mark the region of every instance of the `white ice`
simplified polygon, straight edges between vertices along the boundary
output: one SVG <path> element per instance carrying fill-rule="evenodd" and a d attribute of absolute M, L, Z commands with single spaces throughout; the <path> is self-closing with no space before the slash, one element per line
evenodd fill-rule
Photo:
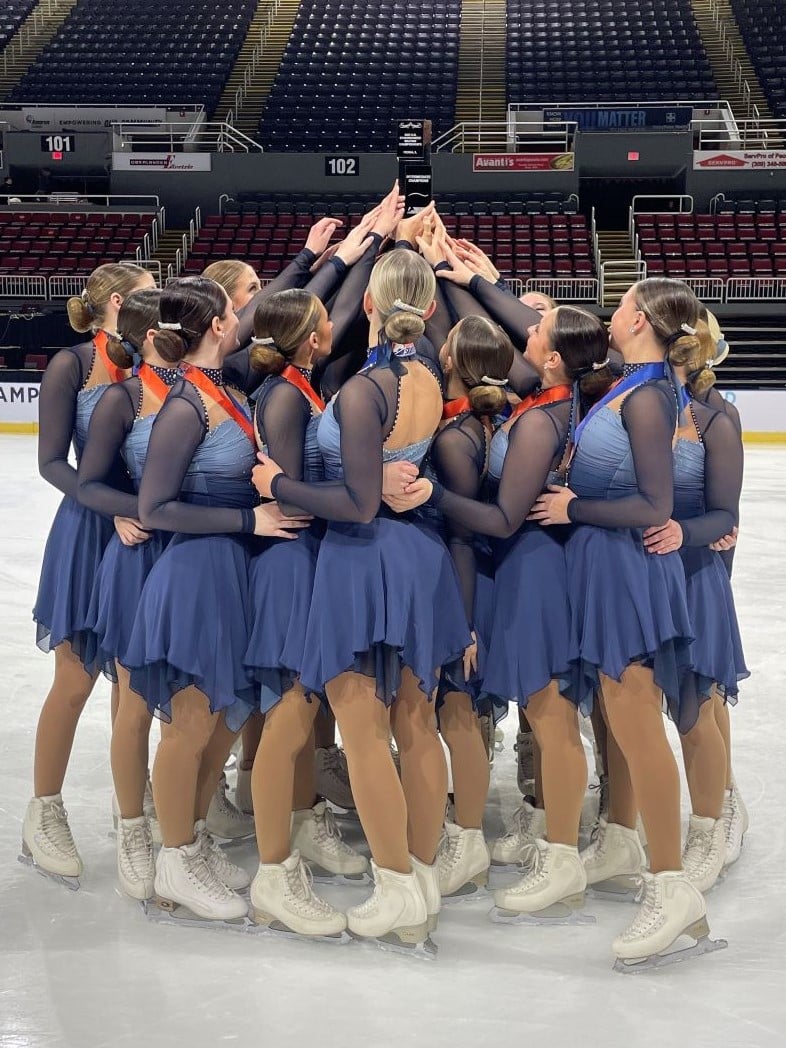
<path fill-rule="evenodd" d="M 610 943 L 634 913 L 629 905 L 591 901 L 597 926 L 542 928 L 500 926 L 487 921 L 490 898 L 444 910 L 437 934 L 439 958 L 432 965 L 354 945 L 341 948 L 236 935 L 228 932 L 154 926 L 116 890 L 114 844 L 111 838 L 108 688 L 100 683 L 82 716 L 63 795 L 86 868 L 80 892 L 72 894 L 17 863 L 23 815 L 30 793 L 36 717 L 51 680 L 52 658 L 37 651 L 31 617 L 41 554 L 59 496 L 37 476 L 34 437 L 0 436 L 0 544 L 0 715 L 0 1047 L 5 1048 L 114 1048 L 240 1044 L 315 1046 L 320 1048 L 403 1045 L 449 1048 L 545 1044 L 636 1048 L 680 1043 L 698 1048 L 783 1048 L 786 1043 L 786 906 L 784 889 L 786 778 L 784 636 L 786 628 L 786 449 L 747 449 L 741 532 L 733 582 L 751 676 L 732 715 L 736 777 L 752 818 L 741 859 L 707 899 L 712 936 L 729 939 L 729 949 L 646 975 L 614 975 Z M 495 762 L 486 825 L 487 836 L 494 837 L 517 803 L 513 716 L 504 721 L 505 743 Z M 327 890 L 333 901 L 348 905 L 362 897 L 362 888 Z M 234 853 L 252 871 L 255 852 L 247 844 Z"/>

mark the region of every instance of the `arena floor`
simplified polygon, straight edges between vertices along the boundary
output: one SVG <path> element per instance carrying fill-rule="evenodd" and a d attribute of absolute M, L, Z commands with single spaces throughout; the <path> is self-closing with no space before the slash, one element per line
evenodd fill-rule
<path fill-rule="evenodd" d="M 784 729 L 786 606 L 786 449 L 748 448 L 734 586 L 751 676 L 733 718 L 736 777 L 752 818 L 741 859 L 707 900 L 713 936 L 729 939 L 729 949 L 687 964 L 632 977 L 612 974 L 611 940 L 633 915 L 627 905 L 590 901 L 596 926 L 545 928 L 495 926 L 486 920 L 489 898 L 444 910 L 436 937 L 440 956 L 433 965 L 355 945 L 339 948 L 208 930 L 153 926 L 115 887 L 114 843 L 111 837 L 108 686 L 101 682 L 83 715 L 63 796 L 86 868 L 80 892 L 72 894 L 17 863 L 22 819 L 31 790 L 32 752 L 37 713 L 50 681 L 52 660 L 36 650 L 31 615 L 41 553 L 59 496 L 37 476 L 34 437 L 0 436 L 0 593 L 0 665 L 6 667 L 0 702 L 0 1040 L 1 1048 L 115 1048 L 256 1043 L 349 1048 L 406 1045 L 453 1048 L 547 1043 L 557 1048 L 575 1043 L 610 1048 L 649 1048 L 679 1041 L 697 1048 L 783 1048 L 786 1037 L 786 913 L 782 877 L 786 862 L 786 733 Z M 486 831 L 493 838 L 519 800 L 515 786 L 514 719 L 509 716 L 493 772 Z M 332 901 L 349 905 L 363 897 L 360 889 L 326 889 Z M 254 850 L 245 844 L 234 855 L 253 871 Z M 351 840 L 358 827 L 345 822 Z"/>

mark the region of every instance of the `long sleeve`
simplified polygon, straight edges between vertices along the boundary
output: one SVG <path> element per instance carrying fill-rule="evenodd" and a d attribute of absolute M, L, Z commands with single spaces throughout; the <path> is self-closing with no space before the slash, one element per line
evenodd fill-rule
<path fill-rule="evenodd" d="M 436 350 L 438 356 L 439 351 L 444 344 L 452 327 L 450 313 L 444 291 L 443 282 L 438 280 L 436 288 L 436 309 L 430 318 L 426 321 L 425 334 Z"/>
<path fill-rule="evenodd" d="M 254 315 L 257 305 L 278 291 L 304 287 L 309 281 L 311 267 L 316 260 L 316 256 L 309 248 L 303 248 L 287 266 L 271 281 L 262 288 L 238 313 L 239 321 L 238 336 L 241 346 L 249 342 L 253 332 Z"/>
<path fill-rule="evenodd" d="M 331 521 L 356 522 L 371 522 L 378 511 L 381 502 L 384 429 L 388 416 L 388 401 L 375 381 L 364 375 L 356 375 L 350 379 L 340 392 L 336 408 L 336 417 L 340 427 L 340 448 L 344 478 L 342 483 L 331 482 L 309 484 L 293 481 L 282 473 L 275 478 L 272 487 L 273 498 L 285 503 L 298 506 L 307 512 Z"/>
<path fill-rule="evenodd" d="M 44 374 L 41 385 L 39 403 L 38 470 L 43 479 L 71 498 L 77 498 L 77 470 L 67 462 L 75 424 L 77 395 L 83 383 L 82 365 L 75 351 L 65 350 L 55 355 Z"/>
<path fill-rule="evenodd" d="M 339 258 L 333 257 L 325 262 L 306 284 L 303 289 L 314 295 L 326 304 L 345 277 L 348 271 L 347 265 Z"/>
<path fill-rule="evenodd" d="M 138 515 L 138 503 L 136 494 L 119 491 L 108 482 L 112 476 L 116 462 L 124 442 L 134 423 L 135 407 L 130 386 L 135 384 L 138 396 L 138 378 L 125 383 L 116 384 L 108 388 L 102 396 L 92 415 L 88 432 L 88 436 L 78 469 L 78 500 L 85 506 L 108 517 L 121 516 L 136 519 Z"/>
<path fill-rule="evenodd" d="M 248 396 L 259 387 L 262 376 L 250 364 L 250 346 L 245 346 L 225 358 L 222 368 L 225 383 L 241 391 Z"/>
<path fill-rule="evenodd" d="M 372 235 L 372 242 L 358 261 L 350 267 L 338 291 L 330 313 L 330 318 L 333 324 L 333 350 L 331 354 L 331 361 L 352 349 L 341 344 L 352 327 L 355 321 L 363 315 L 363 299 L 382 240 L 378 235 Z"/>
<path fill-rule="evenodd" d="M 539 323 L 541 319 L 541 313 L 522 303 L 519 299 L 482 277 L 476 275 L 470 282 L 469 289 L 472 294 L 484 308 L 491 318 L 504 328 L 517 348 L 523 351 L 526 347 L 528 328 Z"/>
<path fill-rule="evenodd" d="M 571 522 L 611 528 L 643 528 L 665 524 L 670 518 L 673 508 L 673 464 L 672 441 L 676 423 L 676 405 L 673 392 L 655 383 L 645 383 L 629 394 L 622 407 L 621 418 L 629 438 L 638 490 L 635 494 L 615 499 L 593 499 L 575 498 L 568 505 L 568 514 Z"/>
<path fill-rule="evenodd" d="M 431 462 L 439 480 L 449 491 L 468 500 L 477 499 L 483 480 L 484 446 L 482 433 L 475 435 L 465 429 L 463 424 L 446 426 L 434 439 L 430 453 Z M 459 577 L 465 613 L 469 622 L 473 622 L 476 581 L 476 567 L 473 530 L 449 519 L 447 523 L 448 547 Z"/>
<path fill-rule="evenodd" d="M 252 533 L 254 529 L 254 510 L 205 506 L 180 501 L 181 488 L 191 461 L 206 432 L 206 427 L 200 405 L 191 401 L 185 382 L 173 388 L 153 424 L 147 455 L 139 492 L 139 518 L 145 528 L 190 534 Z"/>
<path fill-rule="evenodd" d="M 562 447 L 566 425 L 553 418 L 547 410 L 538 409 L 527 412 L 516 421 L 509 431 L 509 443 L 495 503 L 485 503 L 462 497 L 446 487 L 436 488 L 431 500 L 446 516 L 476 533 L 501 538 L 510 537 L 522 526 L 532 506 L 544 488 L 552 465 Z"/>
<path fill-rule="evenodd" d="M 737 522 L 743 474 L 743 461 L 742 444 L 732 420 L 718 411 L 701 427 L 705 449 L 705 511 L 704 515 L 679 522 L 683 533 L 683 546 L 706 546 L 729 534 Z"/>

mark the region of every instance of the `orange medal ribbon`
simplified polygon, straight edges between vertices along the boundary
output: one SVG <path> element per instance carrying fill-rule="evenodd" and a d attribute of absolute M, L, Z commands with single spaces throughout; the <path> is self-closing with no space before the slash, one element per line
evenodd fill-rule
<path fill-rule="evenodd" d="M 468 397 L 461 397 L 445 402 L 442 414 L 442 420 L 448 420 L 454 418 L 461 414 L 471 410 L 469 399 Z"/>
<path fill-rule="evenodd" d="M 218 386 L 200 369 L 190 364 L 181 363 L 180 370 L 186 379 L 209 396 L 239 425 L 256 449 L 256 442 L 254 428 L 251 420 L 227 394 L 224 389 Z"/>
<path fill-rule="evenodd" d="M 291 365 L 287 365 L 281 373 L 281 377 L 294 386 L 297 387 L 319 412 L 325 411 L 325 403 L 317 393 L 299 370 Z"/>
<path fill-rule="evenodd" d="M 170 388 L 150 366 L 143 362 L 139 369 L 138 376 L 144 387 L 155 397 L 162 403 L 166 400 Z"/>
<path fill-rule="evenodd" d="M 126 371 L 111 361 L 108 355 L 107 349 L 108 337 L 107 332 L 100 330 L 94 335 L 93 344 L 97 353 L 100 357 L 110 377 L 111 383 L 124 381 L 127 376 Z"/>
<path fill-rule="evenodd" d="M 571 399 L 572 395 L 572 386 L 566 384 L 552 387 L 539 393 L 529 395 L 520 402 L 513 411 L 510 417 L 515 418 L 534 407 L 540 407 L 559 402 Z"/>

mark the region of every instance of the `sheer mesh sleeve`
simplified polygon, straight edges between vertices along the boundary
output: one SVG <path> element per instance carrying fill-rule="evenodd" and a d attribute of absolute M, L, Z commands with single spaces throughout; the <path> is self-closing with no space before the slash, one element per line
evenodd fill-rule
<path fill-rule="evenodd" d="M 348 268 L 342 259 L 333 257 L 327 260 L 318 270 L 305 285 L 304 289 L 313 294 L 323 302 L 323 304 L 327 303 L 347 274 Z"/>
<path fill-rule="evenodd" d="M 254 533 L 254 514 L 252 509 L 226 508 L 191 504 L 179 500 L 182 485 L 193 456 L 206 433 L 203 404 L 189 383 L 182 381 L 171 390 L 153 425 L 139 493 L 139 518 L 145 528 L 190 534 Z"/>
<path fill-rule="evenodd" d="M 368 285 L 370 275 L 382 241 L 378 235 L 373 235 L 372 242 L 358 261 L 350 267 L 340 287 L 330 312 L 330 318 L 333 324 L 333 351 L 330 359 L 335 359 L 348 350 L 341 343 L 353 326 L 354 322 L 363 316 L 363 297 Z"/>
<path fill-rule="evenodd" d="M 568 515 L 572 522 L 612 528 L 643 528 L 665 524 L 670 519 L 673 509 L 673 463 L 672 440 L 675 429 L 677 412 L 674 394 L 670 387 L 650 381 L 638 387 L 627 397 L 622 406 L 621 418 L 629 438 L 638 489 L 636 494 L 614 499 L 591 499 L 575 498 L 568 504 Z"/>
<path fill-rule="evenodd" d="M 225 358 L 222 369 L 225 383 L 241 391 L 247 396 L 251 395 L 259 386 L 263 376 L 250 365 L 250 346 L 245 346 Z"/>
<path fill-rule="evenodd" d="M 496 499 L 494 503 L 484 503 L 461 497 L 443 487 L 435 490 L 432 500 L 446 516 L 476 533 L 502 538 L 510 537 L 522 526 L 533 504 L 543 489 L 555 459 L 562 449 L 567 429 L 567 417 L 563 420 L 551 409 L 535 409 L 527 412 L 514 423 L 509 432 L 509 442 Z"/>
<path fill-rule="evenodd" d="M 518 349 L 523 350 L 526 346 L 528 328 L 539 323 L 542 315 L 523 303 L 519 299 L 480 276 L 474 276 L 471 281 L 469 287 L 472 294 L 484 308 L 490 317 L 506 331 Z"/>
<path fill-rule="evenodd" d="M 38 467 L 40 475 L 49 483 L 68 496 L 77 498 L 77 470 L 67 462 L 75 425 L 77 395 L 83 384 L 86 372 L 77 351 L 69 349 L 57 353 L 48 366 L 43 376 L 39 397 Z"/>
<path fill-rule="evenodd" d="M 732 420 L 720 412 L 713 412 L 704 405 L 696 405 L 696 413 L 705 448 L 704 488 L 705 502 L 705 515 L 680 522 L 683 533 L 683 546 L 706 546 L 729 534 L 738 521 L 739 501 L 742 487 L 743 463 L 742 443 Z"/>
<path fill-rule="evenodd" d="M 104 392 L 91 417 L 87 441 L 79 464 L 77 494 L 80 502 L 89 508 L 108 517 L 121 516 L 136 519 L 139 513 L 136 494 L 119 491 L 108 482 L 116 469 L 116 463 L 125 440 L 133 426 L 139 394 L 139 379 L 134 378 L 125 382 L 112 385 Z"/>
<path fill-rule="evenodd" d="M 253 332 L 253 326 L 254 314 L 258 305 L 273 294 L 279 291 L 305 287 L 309 280 L 311 267 L 316 260 L 316 255 L 309 249 L 303 248 L 287 266 L 271 281 L 262 288 L 238 313 L 239 321 L 238 336 L 241 346 L 249 342 Z"/>
<path fill-rule="evenodd" d="M 341 458 L 344 476 L 343 483 L 329 482 L 310 484 L 294 481 L 282 474 L 274 478 L 272 496 L 285 503 L 298 506 L 307 512 L 328 520 L 348 522 L 369 522 L 374 519 L 381 503 L 383 446 L 387 421 L 395 416 L 396 376 L 388 369 L 378 369 L 374 379 L 362 374 L 352 377 L 340 391 L 335 409 L 340 428 Z"/>
<path fill-rule="evenodd" d="M 738 435 L 742 436 L 742 425 L 740 416 L 738 410 L 732 402 L 726 399 L 714 384 L 703 394 L 695 398 L 697 400 L 722 413 L 727 416 L 735 427 Z"/>
<path fill-rule="evenodd" d="M 444 297 L 451 316 L 451 323 L 454 324 L 464 317 L 472 315 L 484 317 L 485 319 L 494 320 L 469 288 L 457 284 L 452 281 L 444 280 L 439 282 L 443 288 Z"/>
<path fill-rule="evenodd" d="M 436 308 L 433 314 L 426 322 L 425 334 L 436 352 L 437 362 L 439 351 L 445 342 L 452 326 L 450 312 L 446 298 L 442 281 L 437 280 L 435 301 Z"/>
<path fill-rule="evenodd" d="M 310 412 L 303 394 L 289 382 L 282 380 L 271 380 L 269 389 L 262 390 L 256 404 L 255 417 L 257 429 L 267 447 L 270 456 L 293 480 L 303 480 L 303 456 L 306 430 L 310 417 Z"/>

